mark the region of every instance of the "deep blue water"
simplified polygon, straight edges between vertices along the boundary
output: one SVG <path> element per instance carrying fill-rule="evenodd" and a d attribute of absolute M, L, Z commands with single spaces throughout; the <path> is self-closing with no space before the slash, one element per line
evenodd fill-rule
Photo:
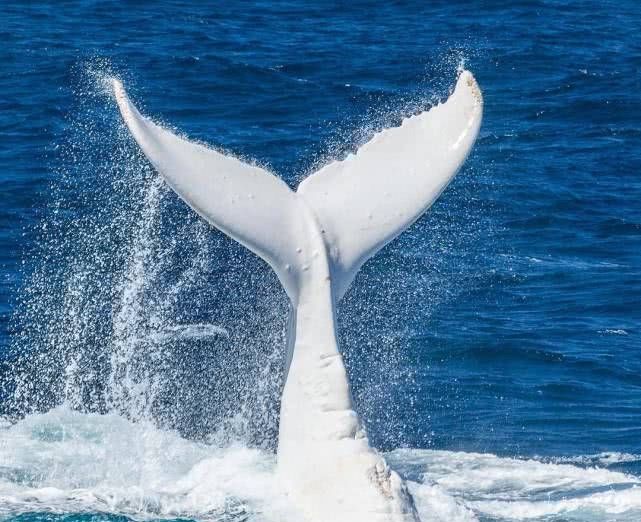
<path fill-rule="evenodd" d="M 192 439 L 205 439 L 241 405 L 249 423 L 230 429 L 262 447 L 274 447 L 277 385 L 265 383 L 258 401 L 255 384 L 277 370 L 286 301 L 266 266 L 196 220 L 173 195 L 154 185 L 154 175 L 122 128 L 113 100 L 102 92 L 102 78 L 118 75 L 143 111 L 195 138 L 265 164 L 293 186 L 320 163 L 343 156 L 377 130 L 445 98 L 463 64 L 475 74 L 485 98 L 484 122 L 474 152 L 454 182 L 428 214 L 365 266 L 341 307 L 341 340 L 357 400 L 375 444 L 386 451 L 401 446 L 519 456 L 579 456 L 609 452 L 641 454 L 641 6 L 637 1 L 397 2 L 327 2 L 118 3 L 85 1 L 5 3 L 0 7 L 0 177 L 0 351 L 3 388 L 0 409 L 15 421 L 33 410 L 44 411 L 63 402 L 84 412 L 118 411 L 136 419 L 145 416 Z M 142 393 L 142 406 L 130 391 L 114 390 L 113 349 L 126 336 L 147 332 L 159 325 L 214 323 L 230 333 L 207 342 L 179 340 L 150 363 L 142 346 L 127 363 L 141 380 L 157 378 L 153 393 Z M 136 316 L 120 301 L 129 259 L 141 247 L 148 255 Z M 161 190 L 160 216 L 149 216 L 149 190 Z M 615 468 L 640 474 L 638 458 Z M 179 284 L 186 270 L 191 270 L 186 287 Z"/>

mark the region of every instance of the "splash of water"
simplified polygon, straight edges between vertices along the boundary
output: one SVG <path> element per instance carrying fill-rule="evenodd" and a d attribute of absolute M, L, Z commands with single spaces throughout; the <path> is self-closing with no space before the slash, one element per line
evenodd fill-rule
<path fill-rule="evenodd" d="M 61 166 L 49 195 L 49 207 L 39 232 L 41 246 L 13 322 L 20 333 L 14 340 L 12 374 L 5 377 L 4 387 L 10 397 L 4 404 L 5 412 L 20 417 L 61 405 L 82 412 L 117 413 L 135 421 L 146 421 L 203 439 L 245 440 L 266 447 L 274 447 L 277 427 L 277 403 L 282 379 L 281 358 L 285 299 L 268 268 L 195 217 L 155 175 L 123 127 L 105 85 L 110 85 L 110 65 L 99 61 L 76 72 L 76 102 L 67 137 L 56 160 Z M 251 277 L 243 269 L 249 264 Z"/>
<path fill-rule="evenodd" d="M 259 522 L 300 520 L 300 515 L 289 503 L 274 472 L 275 460 L 273 453 L 239 444 L 225 447 L 187 440 L 174 431 L 159 429 L 150 421 L 132 422 L 116 414 L 84 414 L 60 406 L 44 414 L 34 414 L 17 423 L 0 426 L 0 520 L 22 513 L 101 513 L 141 520 L 187 518 L 217 522 L 246 521 Z M 501 458 L 494 455 L 444 451 L 403 449 L 388 453 L 385 458 L 407 478 L 422 519 L 431 522 L 534 521 L 539 522 L 562 521 L 635 522 L 641 515 L 641 481 L 636 477 L 603 467 L 588 467 L 535 460 Z M 612 465 L 631 456 L 608 457 Z"/>
<path fill-rule="evenodd" d="M 8 400 L 1 402 L 12 422 L 0 422 L 0 518 L 26 512 L 103 512 L 140 519 L 182 517 L 226 521 L 296 520 L 273 475 L 273 448 L 276 433 L 286 299 L 270 271 L 262 263 L 195 218 L 158 179 L 121 126 L 106 88 L 111 71 L 108 64 L 96 62 L 79 74 L 69 140 L 61 146 L 60 166 L 40 232 L 42 246 L 16 315 L 12 370 L 2 383 Z M 630 455 L 581 456 L 563 461 L 527 461 L 464 453 L 404 450 L 387 455 L 391 463 L 408 479 L 423 518 L 436 521 L 527 520 L 639 520 L 641 513 L 638 478 L 603 468 L 612 463 L 638 458 Z M 378 298 L 366 293 L 364 285 L 356 285 L 344 301 L 341 334 L 348 364 L 379 370 L 351 372 L 363 416 L 383 424 L 374 429 L 394 441 L 405 430 L 395 421 L 390 379 L 412 389 L 412 375 L 401 371 L 401 337 L 378 325 L 392 323 L 396 332 L 404 332 L 402 316 L 429 313 L 415 308 L 391 317 L 386 302 L 392 294 L 415 292 L 414 300 L 435 305 L 445 285 L 437 270 L 408 276 L 403 262 L 389 264 L 377 275 L 378 260 L 363 275 L 379 287 Z M 399 257 L 417 256 L 416 237 L 427 238 L 441 254 L 458 250 L 427 222 L 416 225 L 430 230 L 403 237 Z M 377 341 L 361 344 L 365 332 Z M 384 407 L 391 417 L 372 411 Z M 458 291 L 450 283 L 445 292 Z"/>

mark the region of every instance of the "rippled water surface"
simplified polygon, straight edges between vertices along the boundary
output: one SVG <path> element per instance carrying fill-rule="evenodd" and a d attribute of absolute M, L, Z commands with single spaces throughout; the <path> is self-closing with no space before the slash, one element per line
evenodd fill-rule
<path fill-rule="evenodd" d="M 273 475 L 287 301 L 266 265 L 200 221 L 158 179 L 121 125 L 107 79 L 118 76 L 144 112 L 189 136 L 265 165 L 294 187 L 316 167 L 346 155 L 377 131 L 446 97 L 462 65 L 474 72 L 485 97 L 485 118 L 475 150 L 458 177 L 428 214 L 366 265 L 340 306 L 340 335 L 357 405 L 374 443 L 407 479 L 425 521 L 638 521 L 641 517 L 641 234 L 641 8 L 636 1 L 408 2 L 319 2 L 120 3 L 79 1 L 61 2 L 4 2 L 0 8 L 0 135 L 0 520 L 57 522 L 168 518 L 227 521 L 298 520 Z"/>

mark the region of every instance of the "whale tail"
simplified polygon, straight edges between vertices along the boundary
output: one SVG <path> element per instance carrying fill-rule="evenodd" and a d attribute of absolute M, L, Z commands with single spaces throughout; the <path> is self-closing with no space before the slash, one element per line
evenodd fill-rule
<path fill-rule="evenodd" d="M 453 92 L 446 102 L 404 120 L 400 126 L 386 129 L 378 133 L 355 153 L 343 160 L 330 163 L 303 181 L 295 193 L 279 178 L 257 165 L 244 162 L 233 156 L 178 136 L 141 115 L 129 99 L 120 81 L 113 80 L 115 96 L 126 125 L 146 156 L 166 181 L 185 202 L 210 223 L 257 254 L 274 269 L 293 304 L 297 304 L 304 273 L 315 253 L 307 248 L 308 229 L 302 216 L 311 214 L 323 236 L 335 300 L 340 299 L 365 261 L 409 226 L 427 210 L 453 178 L 471 150 L 480 128 L 483 104 L 480 91 L 471 73 L 463 70 Z"/>
<path fill-rule="evenodd" d="M 347 374 L 336 341 L 335 306 L 364 262 L 416 220 L 443 191 L 470 152 L 479 130 L 482 114 L 482 98 L 472 74 L 463 71 L 449 100 L 425 112 L 405 119 L 399 127 L 385 129 L 345 160 L 330 163 L 302 182 L 295 193 L 279 178 L 257 166 L 178 136 L 142 116 L 130 102 L 120 82 L 114 79 L 115 96 L 124 120 L 146 156 L 177 194 L 207 221 L 263 258 L 276 272 L 291 301 L 285 384 L 282 395 L 279 430 L 278 466 L 285 483 L 310 521 L 359 522 L 416 522 L 418 518 L 410 495 L 401 479 L 369 445 L 366 434 L 353 407 Z"/>

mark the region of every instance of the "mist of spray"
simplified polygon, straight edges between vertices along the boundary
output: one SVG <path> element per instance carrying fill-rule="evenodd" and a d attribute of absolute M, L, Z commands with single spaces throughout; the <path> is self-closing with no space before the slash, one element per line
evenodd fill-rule
<path fill-rule="evenodd" d="M 12 371 L 3 376 L 3 386 L 10 399 L 4 402 L 5 413 L 19 417 L 62 404 L 83 412 L 114 412 L 133 420 L 150 420 L 161 427 L 177 429 L 186 436 L 201 438 L 241 439 L 263 446 L 274 446 L 277 427 L 278 403 L 282 377 L 282 357 L 286 298 L 268 267 L 196 217 L 164 184 L 144 158 L 122 124 L 109 90 L 111 71 L 108 63 L 94 62 L 76 70 L 75 103 L 68 129 L 54 162 L 59 166 L 47 194 L 48 204 L 38 232 L 39 243 L 15 317 Z"/>

